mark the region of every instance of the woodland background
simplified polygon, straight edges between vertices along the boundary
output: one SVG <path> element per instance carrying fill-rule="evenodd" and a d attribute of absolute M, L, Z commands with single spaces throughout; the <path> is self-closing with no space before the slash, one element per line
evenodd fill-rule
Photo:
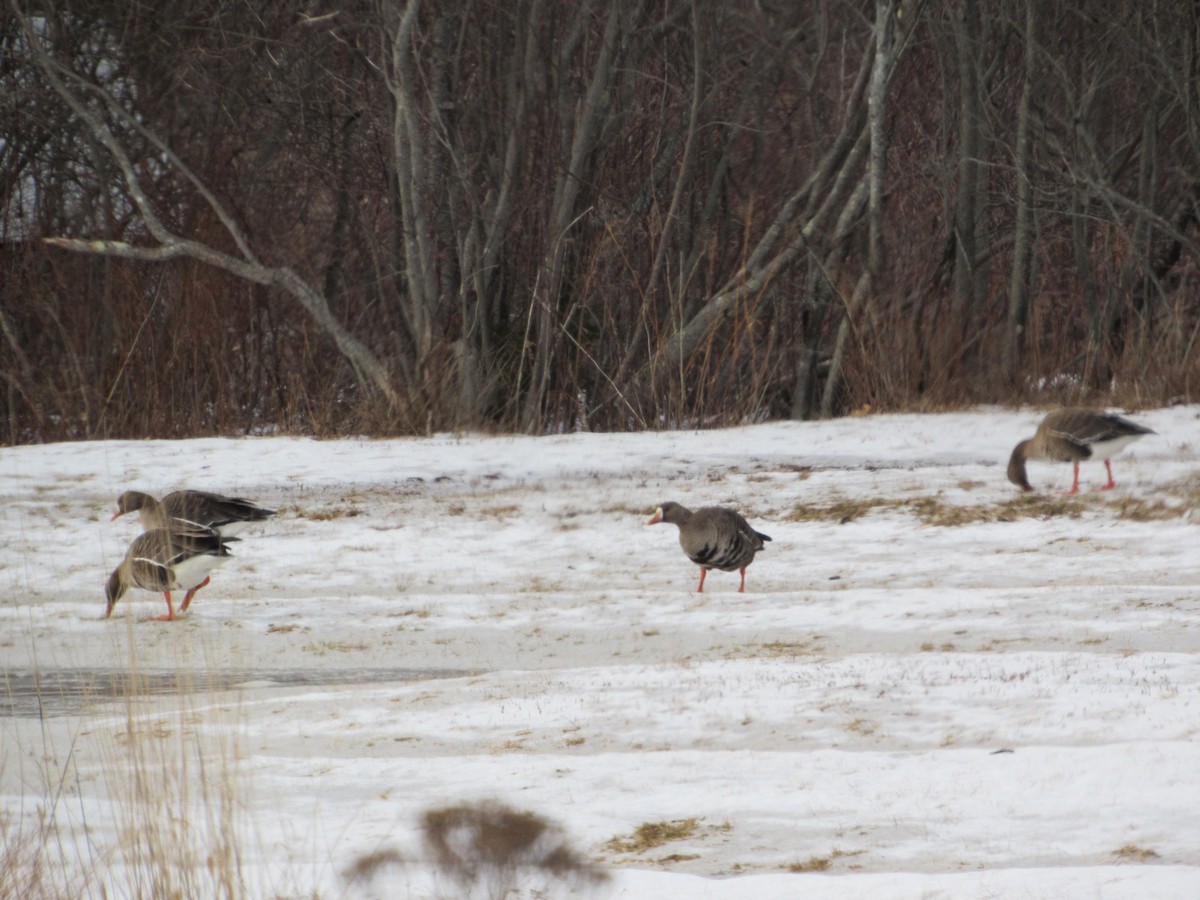
<path fill-rule="evenodd" d="M 0 442 L 281 432 L 401 434 L 460 428 L 537 432 L 687 427 L 840 415 L 856 409 L 935 409 L 970 403 L 1091 402 L 1133 406 L 1195 399 L 1200 308 L 1197 204 L 1200 199 L 1200 4 L 1146 0 L 1021 0 L 744 2 L 571 0 L 36 2 L 6 0 L 0 12 Z"/>

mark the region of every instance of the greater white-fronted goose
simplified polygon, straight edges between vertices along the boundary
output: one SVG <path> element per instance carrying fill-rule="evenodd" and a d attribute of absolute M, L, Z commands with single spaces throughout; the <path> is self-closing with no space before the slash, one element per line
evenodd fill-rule
<path fill-rule="evenodd" d="M 276 511 L 260 507 L 249 500 L 196 490 L 183 490 L 168 494 L 161 501 L 142 491 L 126 491 L 120 495 L 116 512 L 111 518 L 115 519 L 124 514 L 137 511 L 144 529 L 169 527 L 173 518 L 215 529 L 224 537 L 232 537 L 255 523 L 264 521 L 276 515 Z"/>
<path fill-rule="evenodd" d="M 1007 472 L 1008 480 L 1024 490 L 1033 490 L 1026 475 L 1026 459 L 1036 459 L 1074 463 L 1074 480 L 1069 495 L 1079 491 L 1079 462 L 1090 459 L 1104 460 L 1108 478 L 1107 484 L 1098 490 L 1108 490 L 1115 486 L 1110 459 L 1135 440 L 1155 432 L 1120 416 L 1089 408 L 1066 408 L 1049 413 L 1040 423 L 1033 437 L 1016 444 L 1010 459 Z"/>
<path fill-rule="evenodd" d="M 690 560 L 702 569 L 697 592 L 702 592 L 707 571 L 715 568 L 724 571 L 739 570 L 741 575 L 740 592 L 744 591 L 746 567 L 753 561 L 756 553 L 764 548 L 764 541 L 772 541 L 770 537 L 754 530 L 742 515 L 731 509 L 716 507 L 707 507 L 692 511 L 675 502 L 667 502 L 659 506 L 647 524 L 668 523 L 678 526 L 680 545 Z"/>
<path fill-rule="evenodd" d="M 176 619 L 170 591 L 187 590 L 179 611 L 184 613 L 198 590 L 209 583 L 211 570 L 232 558 L 226 544 L 239 539 L 223 536 L 214 530 L 200 526 L 183 524 L 145 531 L 131 543 L 123 560 L 111 574 L 106 585 L 106 619 L 110 616 L 116 603 L 130 587 L 164 593 L 169 612 L 164 616 L 155 617 L 156 622 Z"/>

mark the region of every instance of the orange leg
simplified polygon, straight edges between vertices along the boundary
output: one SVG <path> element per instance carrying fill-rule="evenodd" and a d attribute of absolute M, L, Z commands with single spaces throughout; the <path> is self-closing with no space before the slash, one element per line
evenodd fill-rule
<path fill-rule="evenodd" d="M 1106 485 L 1098 490 L 1102 491 L 1112 489 L 1115 485 L 1115 481 L 1112 474 L 1111 463 L 1109 460 L 1105 460 L 1105 464 L 1108 476 L 1108 481 Z"/>
<path fill-rule="evenodd" d="M 168 607 L 168 614 L 164 616 L 153 617 L 153 621 L 171 621 L 175 620 L 175 613 L 172 602 L 170 590 L 163 593 Z"/>
<path fill-rule="evenodd" d="M 745 578 L 746 568 L 740 568 L 741 582 L 739 588 L 739 593 L 744 592 Z"/>
<path fill-rule="evenodd" d="M 699 585 L 696 592 L 702 593 L 707 570 L 701 567 L 701 572 Z"/>
<path fill-rule="evenodd" d="M 1074 475 L 1073 484 L 1070 490 L 1061 492 L 1065 494 L 1074 494 L 1079 492 L 1079 462 L 1074 462 Z"/>
<path fill-rule="evenodd" d="M 188 591 L 180 608 L 179 612 L 182 613 L 186 611 L 195 594 L 202 588 L 209 584 L 210 580 L 210 577 L 206 577 L 202 582 Z"/>

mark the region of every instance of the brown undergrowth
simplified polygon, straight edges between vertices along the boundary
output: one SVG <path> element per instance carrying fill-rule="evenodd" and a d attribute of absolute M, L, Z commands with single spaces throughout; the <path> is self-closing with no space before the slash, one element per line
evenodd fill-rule
<path fill-rule="evenodd" d="M 1097 508 L 1097 503 L 1087 495 L 1056 495 L 1031 493 L 1019 495 L 997 503 L 958 503 L 934 495 L 900 498 L 837 498 L 824 503 L 799 504 L 780 517 L 786 522 L 831 522 L 847 524 L 876 512 L 895 511 L 911 515 L 925 525 L 949 527 L 992 522 L 1011 522 L 1024 519 L 1080 518 L 1087 510 Z M 1172 492 L 1168 498 L 1124 496 L 1105 499 L 1103 508 L 1115 518 L 1134 521 L 1156 521 L 1182 518 L 1200 504 L 1200 486 L 1192 492 Z"/>
<path fill-rule="evenodd" d="M 571 847 L 561 827 L 536 813 L 514 809 L 496 802 L 464 804 L 427 810 L 421 815 L 420 826 L 425 849 L 440 874 L 455 885 L 461 896 L 508 897 L 518 887 L 528 889 L 530 896 L 576 896 L 606 884 L 609 875 Z"/>
<path fill-rule="evenodd" d="M 627 837 L 615 836 L 604 845 L 606 849 L 620 853 L 638 853 L 660 846 L 669 842 L 687 839 L 695 835 L 698 830 L 700 819 L 693 817 L 688 819 L 642 823 Z"/>

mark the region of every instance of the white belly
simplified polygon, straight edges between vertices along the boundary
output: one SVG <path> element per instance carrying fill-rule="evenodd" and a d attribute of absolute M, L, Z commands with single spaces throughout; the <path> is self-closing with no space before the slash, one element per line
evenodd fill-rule
<path fill-rule="evenodd" d="M 1119 454 L 1130 444 L 1139 439 L 1143 435 L 1125 435 L 1108 440 L 1095 442 L 1090 445 L 1092 453 L 1092 459 L 1101 460 L 1108 460 Z"/>
<path fill-rule="evenodd" d="M 217 566 L 232 558 L 228 556 L 219 557 L 207 554 L 203 554 L 189 558 L 179 563 L 172 568 L 175 578 L 172 590 L 188 590 L 200 584 L 210 573 Z"/>

